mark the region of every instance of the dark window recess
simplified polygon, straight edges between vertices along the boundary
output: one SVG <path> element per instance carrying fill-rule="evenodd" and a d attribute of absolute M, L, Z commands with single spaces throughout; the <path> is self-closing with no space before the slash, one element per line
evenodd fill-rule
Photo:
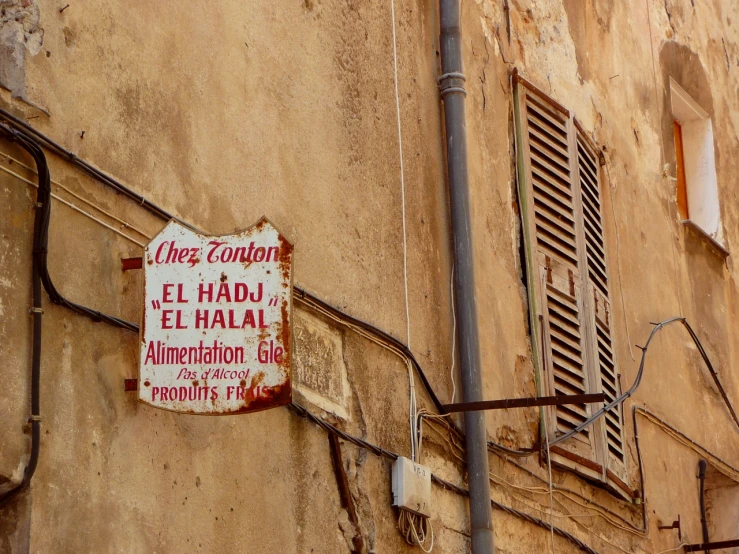
<path fill-rule="evenodd" d="M 572 395 L 603 392 L 608 403 L 620 394 L 614 342 L 607 259 L 602 212 L 600 154 L 570 112 L 516 74 L 514 96 L 519 204 L 523 228 L 532 346 L 543 395 Z M 552 460 L 623 491 L 626 474 L 622 411 L 620 407 L 560 445 L 552 455 Z M 600 405 L 575 404 L 547 407 L 546 425 L 551 439 L 566 433 L 587 419 Z"/>

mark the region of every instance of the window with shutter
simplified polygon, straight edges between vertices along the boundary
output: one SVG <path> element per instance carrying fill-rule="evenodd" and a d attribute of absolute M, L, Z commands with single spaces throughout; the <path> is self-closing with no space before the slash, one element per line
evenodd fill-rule
<path fill-rule="evenodd" d="M 578 248 L 581 220 L 578 207 L 577 179 L 570 141 L 572 121 L 569 114 L 530 89 L 518 87 L 518 104 L 521 128 L 523 166 L 525 174 L 522 180 L 521 196 L 525 205 L 524 219 L 528 232 L 527 250 L 531 259 L 531 277 L 530 296 L 534 297 L 532 316 L 532 328 L 540 338 L 540 366 L 543 370 L 541 376 L 546 393 L 560 395 L 585 394 L 589 389 L 583 328 L 584 320 L 580 255 Z M 547 426 L 554 436 L 568 432 L 589 417 L 590 407 L 584 404 L 555 406 L 547 410 Z M 595 447 L 590 428 L 585 428 L 562 447 L 578 456 L 593 459 Z"/>
<path fill-rule="evenodd" d="M 600 192 L 600 166 L 598 153 L 577 125 L 576 141 L 583 224 L 583 262 L 587 276 L 588 330 L 591 357 L 596 380 L 600 385 L 600 391 L 605 394 L 606 403 L 613 401 L 620 393 L 612 334 L 612 322 L 605 242 L 603 231 L 602 208 Z M 604 465 L 609 479 L 617 478 L 622 480 L 626 478 L 623 433 L 623 416 L 621 406 L 608 412 L 597 424 L 596 428 L 605 439 L 604 449 L 605 455 Z"/>
<path fill-rule="evenodd" d="M 571 395 L 603 391 L 609 402 L 620 393 L 616 367 L 601 203 L 599 155 L 570 112 L 516 75 L 514 93 L 514 108 L 519 197 L 522 216 L 530 310 L 531 338 L 540 395 Z M 612 410 L 597 422 L 552 449 L 552 460 L 577 470 L 588 477 L 605 481 L 623 490 L 626 476 L 623 434 L 623 416 L 621 410 Z M 599 405 L 567 405 L 547 408 L 546 418 L 550 439 L 566 433 L 587 419 Z"/>

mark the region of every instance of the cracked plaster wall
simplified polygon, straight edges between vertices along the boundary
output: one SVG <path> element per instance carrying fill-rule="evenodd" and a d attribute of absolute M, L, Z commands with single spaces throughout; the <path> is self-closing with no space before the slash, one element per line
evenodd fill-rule
<path fill-rule="evenodd" d="M 266 214 L 295 242 L 295 282 L 337 306 L 402 338 L 405 334 L 401 220 L 389 5 L 344 1 L 194 3 L 188 11 L 169 3 L 95 1 L 67 8 L 44 0 L 8 3 L 2 32 L 12 49 L 2 58 L 12 70 L 2 103 L 74 151 L 210 233 L 230 233 Z M 485 397 L 522 397 L 535 392 L 519 253 L 519 228 L 513 157 L 509 72 L 513 67 L 574 112 L 608 154 L 604 204 L 619 365 L 624 384 L 632 381 L 649 322 L 682 313 L 695 323 L 733 399 L 739 399 L 739 378 L 729 370 L 739 359 L 734 256 L 725 263 L 676 222 L 669 137 L 665 132 L 664 75 L 689 58 L 705 74 L 713 116 L 722 213 L 729 248 L 739 241 L 734 159 L 739 81 L 739 13 L 720 1 L 654 0 L 631 4 L 592 0 L 481 0 L 462 3 L 470 168 Z M 355 530 L 341 507 L 324 432 L 282 409 L 235 418 L 177 416 L 142 407 L 122 392 L 121 381 L 135 372 L 137 340 L 49 305 L 45 319 L 42 455 L 32 490 L 1 517 L 0 548 L 11 552 L 152 551 L 347 552 Z M 398 60 L 405 167 L 411 347 L 443 400 L 451 396 L 450 256 L 439 95 L 436 3 L 397 0 Z M 6 386 L 0 390 L 0 421 L 4 421 L 0 473 L 8 480 L 24 463 L 29 331 L 26 314 L 33 193 L 3 174 L 0 334 L 13 351 L 2 350 Z M 120 272 L 120 258 L 138 255 L 137 247 L 55 203 L 50 264 L 59 287 L 73 299 L 136 321 L 141 302 L 140 275 Z M 681 512 L 687 539 L 699 539 L 694 455 L 643 421 L 649 528 L 646 539 L 613 529 L 598 518 L 555 521 L 598 550 L 647 553 L 677 546 L 673 536 L 655 529 Z M 739 457 L 735 432 L 684 333 L 670 328 L 658 340 L 635 404 L 645 404 L 728 460 Z M 349 387 L 347 420 L 327 415 L 336 424 L 385 448 L 408 455 L 406 366 L 386 351 L 338 327 Z M 389 505 L 389 464 L 345 444 L 344 459 L 365 545 L 375 552 L 406 552 Z M 53 178 L 153 235 L 163 224 L 51 156 Z M 469 550 L 466 500 L 434 487 L 432 498 L 439 553 Z M 549 533 L 498 511 L 494 513 L 498 552 L 547 551 Z M 536 410 L 488 413 L 488 434 L 509 446 L 528 447 L 538 438 Z M 443 438 L 427 434 L 423 461 L 443 477 L 462 484 L 465 470 Z M 553 479 L 637 523 L 639 512 L 573 475 L 555 470 Z M 546 518 L 547 498 L 498 484 L 492 488 L 494 499 Z M 510 483 L 542 487 L 541 482 L 497 456 L 491 456 L 491 470 Z M 638 485 L 631 421 L 626 417 L 630 483 Z M 534 458 L 520 463 L 542 478 L 546 469 Z M 572 545 L 556 537 L 556 552 L 574 552 Z"/>
<path fill-rule="evenodd" d="M 37 55 L 42 48 L 44 32 L 40 25 L 40 10 L 37 0 L 1 0 L 0 5 L 0 85 L 8 90 L 15 96 L 22 98 L 26 97 L 26 57 Z"/>

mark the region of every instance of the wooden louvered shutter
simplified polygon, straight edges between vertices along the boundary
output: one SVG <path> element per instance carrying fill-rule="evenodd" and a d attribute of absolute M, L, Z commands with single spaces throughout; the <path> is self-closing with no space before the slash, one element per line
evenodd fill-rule
<path fill-rule="evenodd" d="M 521 163 L 519 177 L 519 195 L 525 230 L 532 338 L 532 347 L 542 373 L 543 386 L 539 394 L 573 395 L 589 392 L 586 344 L 584 338 L 585 319 L 583 309 L 583 293 L 578 246 L 581 222 L 577 189 L 576 165 L 573 159 L 572 122 L 569 113 L 554 106 L 537 93 L 518 83 L 515 90 L 518 155 Z M 589 417 L 590 406 L 570 404 L 548 408 L 547 427 L 552 437 L 568 432 Z M 587 428 L 562 445 L 563 449 L 591 460 L 596 457 L 591 428 Z M 601 472 L 591 468 L 593 476 L 601 477 Z"/>
<path fill-rule="evenodd" d="M 593 367 L 594 382 L 600 384 L 600 389 L 591 392 L 605 392 L 606 403 L 613 401 L 620 393 L 616 364 L 612 328 L 612 317 L 607 269 L 600 188 L 600 169 L 599 156 L 579 128 L 576 143 L 579 181 L 583 218 L 583 240 L 584 248 L 581 254 L 585 276 L 586 309 L 589 316 L 587 324 L 588 348 Z M 605 467 L 619 479 L 626 480 L 625 458 L 623 434 L 623 414 L 620 406 L 608 412 L 594 427 L 599 434 L 604 437 Z"/>

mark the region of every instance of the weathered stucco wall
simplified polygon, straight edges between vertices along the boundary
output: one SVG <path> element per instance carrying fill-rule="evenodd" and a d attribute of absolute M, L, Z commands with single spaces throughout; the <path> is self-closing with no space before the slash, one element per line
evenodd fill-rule
<path fill-rule="evenodd" d="M 390 3 L 325 0 L 250 3 L 68 2 L 1 2 L 18 17 L 1 19 L 3 106 L 148 198 L 210 233 L 232 233 L 267 215 L 295 245 L 294 284 L 401 339 L 406 340 L 402 216 Z M 473 229 L 486 397 L 493 399 L 535 395 L 526 295 L 521 273 L 520 230 L 514 164 L 510 72 L 513 68 L 571 110 L 605 150 L 607 162 L 602 191 L 619 369 L 624 387 L 633 381 L 651 322 L 682 314 L 693 324 L 716 366 L 730 398 L 739 404 L 739 338 L 735 256 L 725 260 L 679 221 L 675 201 L 675 160 L 669 101 L 670 75 L 712 115 L 724 238 L 730 251 L 739 243 L 735 155 L 739 125 L 739 12 L 724 1 L 650 0 L 636 4 L 603 0 L 482 0 L 462 3 Z M 361 523 L 356 531 L 341 507 L 325 432 L 283 409 L 237 417 L 207 418 L 161 412 L 138 404 L 121 381 L 136 374 L 137 336 L 89 321 L 45 301 L 43 362 L 41 460 L 30 490 L 0 510 L 0 552 L 348 552 L 356 532 L 372 552 L 410 552 L 398 533 L 390 503 L 389 462 L 344 443 L 344 460 Z M 395 1 L 404 164 L 410 346 L 443 402 L 451 399 L 452 331 L 449 239 L 442 126 L 438 89 L 438 22 L 436 2 Z M 0 336 L 2 356 L 0 482 L 19 479 L 26 461 L 30 346 L 30 265 L 34 190 L 3 172 L 0 226 Z M 297 305 L 305 338 L 296 357 L 347 374 L 346 420 L 325 416 L 346 430 L 396 453 L 409 455 L 407 371 L 401 360 L 358 335 Z M 658 552 L 678 545 L 675 532 L 656 529 L 681 515 L 685 542 L 701 541 L 696 474 L 699 456 L 642 417 L 639 432 L 646 478 L 648 529 L 645 536 L 614 527 L 574 502 L 555 494 L 554 522 L 600 552 Z M 645 406 L 735 467 L 739 466 L 738 434 L 686 332 L 676 326 L 664 330 L 651 346 L 643 385 L 625 407 L 629 486 L 640 489 L 631 406 Z M 140 318 L 141 274 L 120 271 L 120 258 L 140 255 L 142 249 L 56 201 L 52 214 L 49 265 L 58 287 L 71 299 L 135 322 Z M 494 474 L 493 499 L 547 520 L 548 495 L 541 493 L 547 469 L 536 456 L 515 463 L 490 454 Z M 165 224 L 50 153 L 51 178 L 152 236 Z M 439 553 L 469 551 L 466 500 L 434 487 L 432 512 Z M 493 411 L 487 415 L 489 437 L 512 447 L 529 447 L 539 439 L 537 410 Z M 493 511 L 498 552 L 548 551 L 550 533 L 517 517 Z M 554 480 L 639 525 L 641 509 L 555 467 Z M 463 485 L 465 472 L 450 445 L 432 432 L 424 434 L 424 462 L 444 478 Z M 0 151 L 30 163 L 17 147 L 1 139 Z M 0 164 L 32 180 L 33 175 L 0 155 Z M 556 552 L 577 552 L 572 542 L 555 537 Z M 419 404 L 432 407 L 419 387 Z"/>

